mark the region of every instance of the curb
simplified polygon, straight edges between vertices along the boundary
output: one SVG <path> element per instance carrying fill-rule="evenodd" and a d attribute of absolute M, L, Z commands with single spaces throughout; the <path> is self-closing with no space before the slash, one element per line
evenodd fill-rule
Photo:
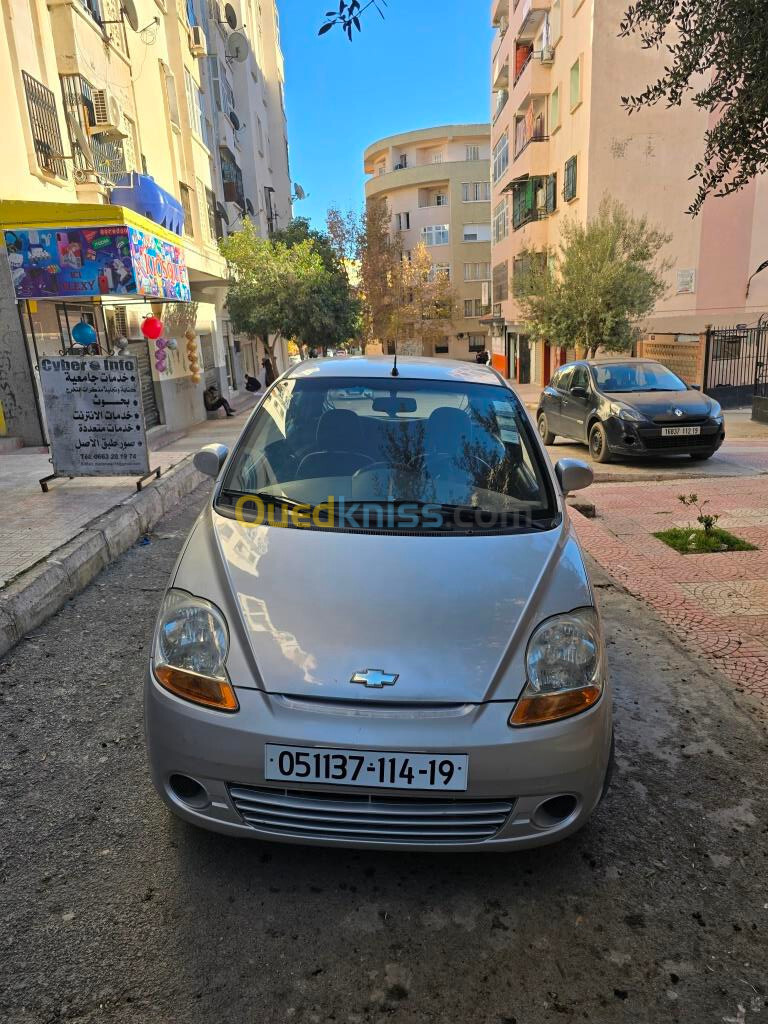
<path fill-rule="evenodd" d="M 66 602 L 82 590 L 109 564 L 115 560 L 153 527 L 171 508 L 208 478 L 194 467 L 193 456 L 189 455 L 148 487 L 125 500 L 87 525 L 70 541 L 51 552 L 45 559 L 23 572 L 0 592 L 0 658 L 27 634 L 63 607 Z"/>

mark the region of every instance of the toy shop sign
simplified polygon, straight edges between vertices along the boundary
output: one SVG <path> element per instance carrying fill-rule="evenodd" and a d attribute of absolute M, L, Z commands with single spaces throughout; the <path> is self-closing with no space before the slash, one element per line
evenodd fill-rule
<path fill-rule="evenodd" d="M 183 302 L 192 300 L 183 246 L 159 238 L 152 233 L 124 225 L 101 227 L 26 229 L 5 230 L 5 241 L 16 297 L 22 299 L 100 296 L 128 296 L 170 299 Z"/>

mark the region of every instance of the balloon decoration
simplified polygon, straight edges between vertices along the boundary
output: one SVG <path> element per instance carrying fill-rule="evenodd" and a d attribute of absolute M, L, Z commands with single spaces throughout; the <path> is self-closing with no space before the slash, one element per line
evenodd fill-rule
<path fill-rule="evenodd" d="M 128 348 L 129 344 L 128 337 L 122 336 L 115 340 L 115 346 L 120 354 L 124 354 Z"/>
<path fill-rule="evenodd" d="M 176 351 L 178 347 L 178 343 L 175 338 L 171 338 L 166 340 L 166 348 L 171 351 Z"/>
<path fill-rule="evenodd" d="M 166 350 L 167 346 L 167 341 L 161 337 L 156 340 L 155 357 L 155 367 L 158 373 L 162 373 L 166 371 L 167 367 L 167 354 Z"/>
<path fill-rule="evenodd" d="M 86 347 L 97 343 L 97 334 L 93 326 L 82 319 L 81 321 L 74 325 L 71 330 L 71 335 L 73 342 L 79 346 Z"/>
<path fill-rule="evenodd" d="M 186 343 L 186 352 L 188 367 L 191 377 L 192 382 L 196 384 L 200 383 L 201 379 L 200 367 L 198 355 L 198 348 L 195 331 L 189 327 L 185 333 Z"/>
<path fill-rule="evenodd" d="M 156 317 L 151 315 L 145 318 L 142 322 L 141 327 L 141 331 L 144 337 L 150 340 L 156 340 L 160 338 L 163 330 L 163 323 Z"/>

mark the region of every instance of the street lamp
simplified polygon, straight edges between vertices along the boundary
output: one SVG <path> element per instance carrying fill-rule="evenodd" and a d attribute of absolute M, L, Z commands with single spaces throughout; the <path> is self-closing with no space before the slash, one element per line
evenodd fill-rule
<path fill-rule="evenodd" d="M 748 279 L 746 290 L 745 297 L 748 297 L 751 280 L 758 274 L 762 271 L 768 268 L 768 259 L 762 262 Z"/>

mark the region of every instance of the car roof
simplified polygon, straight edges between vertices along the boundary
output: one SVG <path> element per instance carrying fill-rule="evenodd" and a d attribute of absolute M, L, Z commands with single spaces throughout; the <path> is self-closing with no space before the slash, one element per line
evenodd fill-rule
<path fill-rule="evenodd" d="M 456 381 L 477 383 L 497 386 L 504 383 L 496 371 L 485 365 L 472 362 L 431 357 L 398 356 L 397 361 L 398 376 L 403 379 Z M 350 356 L 345 358 L 319 358 L 309 359 L 293 365 L 287 370 L 285 376 L 292 378 L 344 378 L 349 379 L 372 378 L 391 379 L 394 360 L 392 356 L 375 357 L 359 356 Z"/>
<path fill-rule="evenodd" d="M 588 365 L 593 365 L 597 366 L 607 364 L 613 365 L 622 364 L 630 364 L 660 362 L 656 359 L 645 357 L 626 357 L 620 356 L 612 358 L 607 356 L 602 356 L 591 359 L 581 360 Z"/>

